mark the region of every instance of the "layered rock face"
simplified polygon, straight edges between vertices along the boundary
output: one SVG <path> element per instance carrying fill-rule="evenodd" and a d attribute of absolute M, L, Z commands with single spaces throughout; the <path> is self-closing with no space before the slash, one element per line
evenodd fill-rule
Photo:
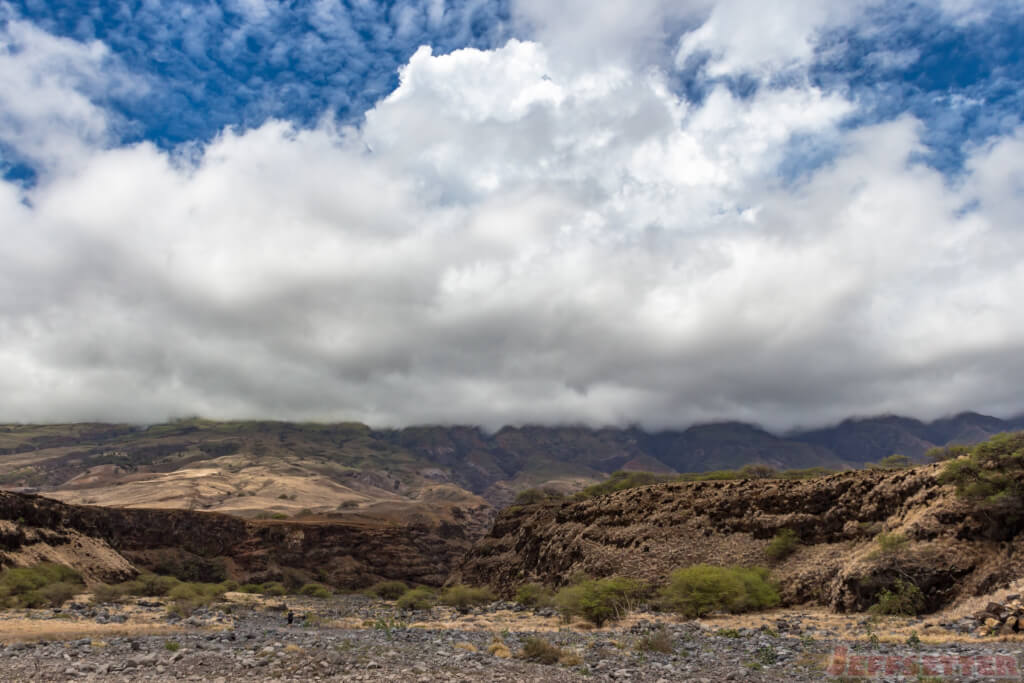
<path fill-rule="evenodd" d="M 37 496 L 0 491 L 0 565 L 24 565 L 47 559 L 78 568 L 89 581 L 121 580 L 135 574 L 135 567 L 177 574 L 196 580 L 218 580 L 226 575 L 240 581 L 276 580 L 289 571 L 339 587 L 362 587 L 384 578 L 439 586 L 472 542 L 465 528 L 444 522 L 400 524 L 379 520 L 313 521 L 246 520 L 222 514 L 176 510 L 132 509 L 69 505 Z"/>
<path fill-rule="evenodd" d="M 965 504 L 936 480 L 940 465 L 895 472 L 860 471 L 803 481 L 761 480 L 672 483 L 633 489 L 591 500 L 508 509 L 499 516 L 490 534 L 476 544 L 450 580 L 488 585 L 509 596 L 520 583 L 535 581 L 559 587 L 576 571 L 599 577 L 617 573 L 662 584 L 673 569 L 694 564 L 770 566 L 786 604 L 819 603 L 840 611 L 864 609 L 874 603 L 882 589 L 893 586 L 897 579 L 913 581 L 924 594 L 926 610 L 936 610 L 962 595 L 983 594 L 1024 574 L 1024 557 L 1015 552 L 1024 529 L 1021 520 L 996 519 Z M 777 532 L 787 528 L 796 532 L 801 542 L 794 554 L 773 564 L 764 551 Z"/>

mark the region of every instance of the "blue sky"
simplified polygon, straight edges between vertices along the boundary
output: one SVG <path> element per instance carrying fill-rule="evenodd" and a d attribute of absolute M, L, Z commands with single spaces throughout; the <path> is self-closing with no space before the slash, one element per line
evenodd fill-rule
<path fill-rule="evenodd" d="M 122 117 L 117 130 L 119 141 L 151 140 L 164 147 L 211 139 L 227 126 L 257 127 L 269 118 L 284 118 L 308 127 L 325 115 L 352 122 L 398 85 L 398 69 L 420 45 L 432 45 L 436 54 L 467 47 L 493 49 L 511 38 L 531 39 L 529 22 L 515 21 L 508 2 L 298 2 L 266 3 L 270 10 L 253 10 L 254 3 L 140 2 L 83 2 L 19 0 L 8 5 L 7 17 L 22 17 L 52 34 L 83 42 L 103 41 L 125 69 L 144 78 L 149 90 L 96 94 L 97 101 Z M 949 22 L 939 9 L 925 5 L 889 3 L 868 13 L 863 25 L 834 27 L 822 37 L 809 71 L 812 79 L 823 88 L 847 92 L 861 103 L 861 109 L 848 125 L 859 125 L 911 113 L 925 122 L 929 161 L 953 173 L 960 167 L 964 142 L 979 143 L 1014 126 L 1024 108 L 1024 27 L 1018 3 L 995 4 L 983 21 Z M 719 80 L 700 72 L 701 55 L 679 71 L 678 90 L 696 101 Z M 761 84 L 742 72 L 725 80 L 738 93 L 749 94 Z M 431 5 L 442 4 L 444 13 L 431 18 Z"/>
<path fill-rule="evenodd" d="M 677 426 L 710 419 L 750 419 L 781 429 L 888 411 L 931 417 L 967 409 L 1019 414 L 1024 332 L 1015 292 L 1023 291 L 1024 131 L 1024 7 L 1019 0 L 821 0 L 637 0 L 631 2 L 488 0 L 282 0 L 77 2 L 0 0 L 0 260 L 0 363 L 0 420 L 101 419 L 151 421 L 178 415 L 365 420 L 374 424 L 574 422 Z"/>

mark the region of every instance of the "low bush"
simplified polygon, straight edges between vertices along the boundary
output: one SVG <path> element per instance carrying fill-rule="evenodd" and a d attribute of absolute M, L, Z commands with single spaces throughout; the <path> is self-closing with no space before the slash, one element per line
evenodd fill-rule
<path fill-rule="evenodd" d="M 165 596 L 173 603 L 168 607 L 168 611 L 183 617 L 191 615 L 197 609 L 208 605 L 216 601 L 226 592 L 222 584 L 193 582 L 180 583 L 172 588 Z"/>
<path fill-rule="evenodd" d="M 647 592 L 646 586 L 635 580 L 616 576 L 598 580 L 588 579 L 561 589 L 554 597 L 554 602 L 565 618 L 576 616 L 583 617 L 600 627 L 606 622 L 620 619 L 636 606 Z"/>
<path fill-rule="evenodd" d="M 543 503 L 557 502 L 562 500 L 566 497 L 557 490 L 546 488 L 529 488 L 518 493 L 514 501 L 516 505 L 527 505 Z"/>
<path fill-rule="evenodd" d="M 422 610 L 429 609 L 434 606 L 436 600 L 434 595 L 429 589 L 423 588 L 417 588 L 406 591 L 396 602 L 396 606 L 401 609 L 416 610 Z"/>
<path fill-rule="evenodd" d="M 458 584 L 450 587 L 443 591 L 440 597 L 440 603 L 456 608 L 459 612 L 466 612 L 474 606 L 488 604 L 494 601 L 495 597 L 488 587 L 481 588 Z"/>
<path fill-rule="evenodd" d="M 900 454 L 894 454 L 884 458 L 876 463 L 868 463 L 865 468 L 870 469 L 895 470 L 906 469 L 913 466 L 913 461 L 907 456 Z"/>
<path fill-rule="evenodd" d="M 300 594 L 322 599 L 330 598 L 332 594 L 329 588 L 322 584 L 318 583 L 308 583 L 300 588 Z"/>
<path fill-rule="evenodd" d="M 521 651 L 517 657 L 529 661 L 547 665 L 557 664 L 567 658 L 567 653 L 562 649 L 539 637 L 530 637 L 525 640 Z"/>
<path fill-rule="evenodd" d="M 660 594 L 663 607 L 680 613 L 689 618 L 702 617 L 713 611 L 722 611 L 737 613 L 769 608 L 779 604 L 779 593 L 768 579 L 769 571 L 763 568 L 721 567 L 702 564 L 676 570 L 670 575 L 668 584 L 663 588 Z"/>
<path fill-rule="evenodd" d="M 765 554 L 770 560 L 779 561 L 788 557 L 793 554 L 797 550 L 800 543 L 799 536 L 791 529 L 785 528 L 778 531 L 773 538 L 765 548 Z"/>
<path fill-rule="evenodd" d="M 940 475 L 940 481 L 954 486 L 959 496 L 983 510 L 995 535 L 1003 540 L 1011 537 L 1024 509 L 1024 431 L 996 435 L 987 441 L 973 446 L 966 457 L 958 457 L 948 461 Z"/>
<path fill-rule="evenodd" d="M 656 652 L 666 654 L 672 654 L 675 650 L 674 643 L 671 635 L 666 628 L 661 627 L 643 636 L 637 642 L 636 649 L 642 652 Z"/>
<path fill-rule="evenodd" d="M 116 585 L 98 584 L 92 588 L 92 601 L 98 604 L 111 603 L 117 603 L 123 601 L 125 593 L 123 588 L 123 584 Z"/>
<path fill-rule="evenodd" d="M 615 471 L 606 480 L 583 489 L 575 495 L 577 499 L 586 499 L 609 494 L 617 491 L 670 481 L 673 477 L 645 472 L 623 471 Z"/>
<path fill-rule="evenodd" d="M 882 589 L 876 597 L 878 601 L 869 610 L 872 614 L 887 615 L 900 615 L 915 616 L 924 608 L 924 597 L 917 585 L 910 581 L 905 581 L 901 579 L 897 579 L 890 588 Z"/>
<path fill-rule="evenodd" d="M 31 567 L 6 569 L 0 572 L 0 607 L 32 607 L 59 606 L 83 589 L 84 585 L 79 574 L 69 567 L 51 563 L 41 563 Z"/>
<path fill-rule="evenodd" d="M 261 594 L 272 596 L 282 596 L 287 594 L 287 590 L 283 583 L 277 582 L 268 582 L 261 585 Z"/>
<path fill-rule="evenodd" d="M 112 585 L 100 584 L 93 588 L 93 601 L 99 603 L 122 602 L 126 596 L 149 597 L 160 597 L 168 595 L 175 587 L 182 585 L 181 581 L 172 576 L 166 576 L 149 573 L 142 573 L 135 579 Z M 233 582 L 226 582 L 219 584 L 229 591 L 231 585 L 238 586 Z"/>
<path fill-rule="evenodd" d="M 243 593 L 252 594 L 258 594 L 262 593 L 262 587 L 260 584 L 248 583 L 240 586 L 238 590 Z"/>
<path fill-rule="evenodd" d="M 876 535 L 874 539 L 878 547 L 872 554 L 875 557 L 889 557 L 899 555 L 907 546 L 909 542 L 908 538 L 902 534 L 894 532 L 891 533 L 883 532 Z"/>
<path fill-rule="evenodd" d="M 32 608 L 47 607 L 59 607 L 83 590 L 83 585 L 64 582 L 56 582 L 26 593 L 21 596 L 21 606 Z"/>
<path fill-rule="evenodd" d="M 971 450 L 970 446 L 960 445 L 951 445 L 947 446 L 934 447 L 926 451 L 925 457 L 936 462 L 940 462 L 954 459 L 969 454 Z"/>
<path fill-rule="evenodd" d="M 400 581 L 382 581 L 375 584 L 368 589 L 368 593 L 385 600 L 396 600 L 406 593 L 409 589 L 407 585 Z"/>
<path fill-rule="evenodd" d="M 768 465 L 760 464 L 749 464 L 740 468 L 739 473 L 741 478 L 754 479 L 762 479 L 777 478 L 779 474 L 778 470 Z"/>
<path fill-rule="evenodd" d="M 542 584 L 536 583 L 527 583 L 520 586 L 517 590 L 515 597 L 515 601 L 523 606 L 533 608 L 550 606 L 552 602 L 553 594 L 551 590 Z"/>
<path fill-rule="evenodd" d="M 167 595 L 173 588 L 181 583 L 178 579 L 172 576 L 163 576 L 155 574 L 146 573 L 139 576 L 134 582 L 130 582 L 132 590 L 130 592 L 135 595 L 154 597 Z"/>
<path fill-rule="evenodd" d="M 838 470 L 819 467 L 814 467 L 799 469 L 777 470 L 765 465 L 751 464 L 735 470 L 722 470 L 694 473 L 685 473 L 676 477 L 673 481 L 712 481 L 775 478 L 793 480 L 799 480 L 817 478 L 836 474 Z"/>

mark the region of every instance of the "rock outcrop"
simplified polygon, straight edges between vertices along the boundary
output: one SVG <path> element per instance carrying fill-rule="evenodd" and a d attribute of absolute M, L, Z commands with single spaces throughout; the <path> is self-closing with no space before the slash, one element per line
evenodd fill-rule
<path fill-rule="evenodd" d="M 35 495 L 0 492 L 0 565 L 24 565 L 47 559 L 78 568 L 89 581 L 121 580 L 135 574 L 134 566 L 196 580 L 218 580 L 227 577 L 242 581 L 277 580 L 289 573 L 320 580 L 338 587 L 359 588 L 385 578 L 439 586 L 473 541 L 466 528 L 446 522 L 435 524 L 427 520 L 407 525 L 372 519 L 334 520 L 248 520 L 223 514 L 177 510 L 133 509 L 70 505 Z"/>
<path fill-rule="evenodd" d="M 1012 635 L 1024 630 L 1024 606 L 1018 594 L 1008 596 L 1004 602 L 990 602 L 986 607 L 975 614 L 974 618 L 978 624 L 976 635 L 981 637 L 991 635 Z"/>
<path fill-rule="evenodd" d="M 507 596 L 524 582 L 537 581 L 554 586 L 563 585 L 572 573 L 582 572 L 599 577 L 617 573 L 661 584 L 673 569 L 699 563 L 719 565 L 768 565 L 779 584 L 786 604 L 819 603 L 841 611 L 866 609 L 899 579 L 912 581 L 923 592 L 926 611 L 935 610 L 963 595 L 981 595 L 1024 574 L 1024 557 L 1015 551 L 1024 522 L 996 522 L 959 500 L 951 488 L 937 482 L 939 464 L 895 472 L 855 471 L 809 480 L 754 480 L 671 483 L 632 489 L 590 500 L 510 508 L 500 514 L 490 534 L 477 542 L 451 580 L 488 585 Z M 772 564 L 765 555 L 765 548 L 780 529 L 795 530 L 801 543 L 791 556 Z"/>

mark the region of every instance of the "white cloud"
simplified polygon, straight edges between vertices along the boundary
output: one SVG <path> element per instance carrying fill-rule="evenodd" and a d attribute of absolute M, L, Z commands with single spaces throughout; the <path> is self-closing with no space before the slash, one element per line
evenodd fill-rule
<path fill-rule="evenodd" d="M 625 60 L 560 60 L 560 51 L 537 42 L 513 41 L 496 50 L 418 51 L 402 71 L 400 87 L 368 113 L 361 128 L 298 130 L 279 120 L 242 133 L 225 132 L 194 157 L 170 155 L 146 144 L 107 150 L 101 112 L 85 106 L 101 134 L 80 136 L 74 166 L 56 162 L 31 191 L 0 183 L 0 212 L 7 224 L 0 248 L 0 413 L 7 419 L 161 419 L 173 414 L 363 419 L 376 424 L 421 422 L 638 421 L 659 427 L 727 416 L 785 426 L 889 410 L 933 415 L 962 408 L 1010 410 L 1022 379 L 1023 324 L 1012 295 L 1024 286 L 1019 232 L 1011 228 L 1024 207 L 1022 136 L 1002 138 L 972 152 L 964 180 L 953 186 L 938 172 L 911 161 L 920 147 L 918 122 L 908 117 L 847 132 L 839 125 L 856 105 L 801 81 L 742 99 L 714 88 L 699 107 L 672 92 L 667 73 Z M 826 140 L 839 150 L 835 158 L 794 186 L 779 181 L 777 170 L 794 135 Z M 762 59 L 742 46 L 715 42 L 720 69 L 778 69 L 805 58 L 797 40 L 791 52 L 766 46 Z M 31 139 L 50 144 L 52 106 L 18 114 Z M 64 72 L 42 60 L 22 73 Z M 802 18 L 794 35 L 811 30 Z"/>
<path fill-rule="evenodd" d="M 747 0 L 726 0 L 715 4 L 705 22 L 682 38 L 677 56 L 677 63 L 681 64 L 693 55 L 706 54 L 710 57 L 708 72 L 713 76 L 737 73 L 752 73 L 764 75 L 799 66 L 805 66 L 813 54 L 816 32 L 829 21 L 836 18 L 837 8 L 854 6 L 858 3 L 814 2 L 810 3 L 793 0 L 769 3 L 751 2 Z"/>
<path fill-rule="evenodd" d="M 114 82 L 104 70 L 111 60 L 108 49 L 99 41 L 86 44 L 53 36 L 24 21 L 10 20 L 0 25 L 0 141 L 35 162 L 47 166 L 79 159 L 91 149 L 107 141 L 108 119 L 106 112 L 91 100 L 87 94 Z"/>

